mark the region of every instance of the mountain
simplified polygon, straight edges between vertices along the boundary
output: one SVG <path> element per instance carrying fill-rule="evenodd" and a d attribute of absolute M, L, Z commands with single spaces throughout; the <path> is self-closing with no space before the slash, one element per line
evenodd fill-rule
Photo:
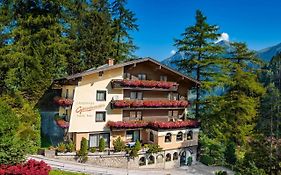
<path fill-rule="evenodd" d="M 184 59 L 185 55 L 183 52 L 179 52 L 179 51 L 177 52 L 173 55 L 172 56 L 167 58 L 162 61 L 163 64 L 168 66 L 174 69 L 178 69 L 177 68 L 176 62 L 181 60 Z M 224 51 L 223 55 L 226 56 L 226 54 L 230 53 L 232 49 L 229 41 L 222 40 L 218 42 L 215 44 L 222 46 L 224 48 L 225 52 Z"/>
<path fill-rule="evenodd" d="M 264 61 L 269 62 L 273 56 L 274 56 L 278 53 L 281 52 L 281 43 L 278 44 L 274 46 L 270 47 L 257 51 L 257 55 L 264 60 Z"/>

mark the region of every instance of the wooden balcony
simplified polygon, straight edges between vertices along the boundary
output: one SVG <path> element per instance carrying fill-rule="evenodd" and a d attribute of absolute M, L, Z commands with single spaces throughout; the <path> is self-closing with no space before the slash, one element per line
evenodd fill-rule
<path fill-rule="evenodd" d="M 114 79 L 111 81 L 111 85 L 113 89 L 126 89 L 143 90 L 162 91 L 177 91 L 178 89 L 178 84 L 174 82 L 157 81 L 153 80 L 128 80 L 118 79 Z"/>
<path fill-rule="evenodd" d="M 121 108 L 125 110 L 142 109 L 184 109 L 189 105 L 188 101 L 182 100 L 113 100 L 112 99 L 111 104 L 112 109 L 119 108 Z"/>

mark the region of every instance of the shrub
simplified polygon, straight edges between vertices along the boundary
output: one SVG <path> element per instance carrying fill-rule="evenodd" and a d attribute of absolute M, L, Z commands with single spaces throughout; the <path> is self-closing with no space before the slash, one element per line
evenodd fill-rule
<path fill-rule="evenodd" d="M 88 150 L 92 153 L 95 153 L 96 152 L 96 148 L 94 147 L 92 147 Z"/>
<path fill-rule="evenodd" d="M 71 141 L 70 141 L 66 144 L 66 148 L 67 152 L 74 152 L 75 150 L 75 144 Z"/>
<path fill-rule="evenodd" d="M 162 150 L 162 148 L 157 144 L 148 144 L 146 145 L 148 149 L 147 152 L 147 153 L 151 153 L 149 154 L 153 153 L 151 154 L 156 153 L 163 151 Z"/>
<path fill-rule="evenodd" d="M 121 137 L 118 137 L 117 139 L 113 141 L 113 144 L 115 152 L 119 152 L 124 150 L 125 149 L 125 145 L 124 141 L 122 141 Z"/>
<path fill-rule="evenodd" d="M 46 164 L 45 162 L 41 161 L 41 162 L 30 159 L 26 163 L 22 164 L 12 165 L 0 165 L 0 175 L 48 175 L 50 170 L 51 170 L 51 167 Z"/>
<path fill-rule="evenodd" d="M 214 160 L 211 156 L 207 155 L 202 155 L 200 159 L 201 162 L 206 165 L 213 165 L 214 164 Z"/>
<path fill-rule="evenodd" d="M 129 155 L 131 155 L 129 156 L 133 158 L 138 156 L 138 150 L 135 148 L 137 147 L 133 147 L 130 151 Z"/>
<path fill-rule="evenodd" d="M 66 150 L 66 145 L 63 143 L 59 143 L 56 150 L 59 152 L 63 152 L 62 153 L 66 152 L 67 148 Z"/>
<path fill-rule="evenodd" d="M 227 163 L 233 165 L 235 164 L 237 160 L 235 152 L 235 144 L 232 142 L 231 142 L 227 144 L 224 156 L 225 156 L 225 159 Z"/>
<path fill-rule="evenodd" d="M 189 156 L 187 160 L 187 165 L 190 166 L 192 165 L 193 160 L 191 156 Z"/>
<path fill-rule="evenodd" d="M 225 175 L 229 174 L 225 171 L 219 171 L 215 172 L 215 175 Z"/>
<path fill-rule="evenodd" d="M 104 138 L 100 138 L 99 143 L 99 152 L 104 152 L 105 150 L 105 142 Z"/>
<path fill-rule="evenodd" d="M 141 149 L 141 144 L 139 140 L 137 140 L 134 147 L 137 151 L 140 151 Z"/>
<path fill-rule="evenodd" d="M 78 153 L 79 162 L 83 163 L 87 161 L 88 159 L 88 143 L 87 139 L 83 137 L 81 141 L 81 145 L 80 149 Z"/>

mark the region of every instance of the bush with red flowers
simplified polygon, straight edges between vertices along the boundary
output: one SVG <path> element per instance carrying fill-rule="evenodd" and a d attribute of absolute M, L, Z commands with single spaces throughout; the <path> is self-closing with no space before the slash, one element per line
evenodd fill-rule
<path fill-rule="evenodd" d="M 15 165 L 0 165 L 0 175 L 48 175 L 50 170 L 51 170 L 51 167 L 46 164 L 45 162 L 41 161 L 36 161 L 32 159 L 31 159 L 26 162 L 27 163 Z"/>
<path fill-rule="evenodd" d="M 179 86 L 178 85 L 177 83 L 173 82 L 158 81 L 152 80 L 116 80 L 114 81 L 120 83 L 121 86 L 126 87 L 136 87 L 153 88 L 158 88 L 169 89 L 175 87 Z"/>
<path fill-rule="evenodd" d="M 117 128 L 121 129 L 128 128 L 142 128 L 147 126 L 148 124 L 147 122 L 143 121 L 118 121 L 116 122 L 110 121 L 107 122 L 107 127 L 112 128 Z"/>
<path fill-rule="evenodd" d="M 120 108 L 130 108 L 128 107 L 134 108 L 147 107 L 151 108 L 164 107 L 187 107 L 188 105 L 188 101 L 179 100 L 181 101 L 175 100 L 114 100 L 116 101 L 112 101 L 112 103 L 113 107 Z"/>
<path fill-rule="evenodd" d="M 73 104 L 73 100 L 71 99 L 66 98 L 62 97 L 57 97 L 59 96 L 55 97 L 54 98 L 54 103 L 60 106 L 69 106 Z"/>
<path fill-rule="evenodd" d="M 199 126 L 199 122 L 195 120 L 186 120 L 184 121 L 179 121 L 173 122 L 171 121 L 167 122 L 157 121 L 149 122 L 148 127 L 154 128 L 157 129 L 171 129 L 180 128 L 193 127 L 197 127 Z"/>

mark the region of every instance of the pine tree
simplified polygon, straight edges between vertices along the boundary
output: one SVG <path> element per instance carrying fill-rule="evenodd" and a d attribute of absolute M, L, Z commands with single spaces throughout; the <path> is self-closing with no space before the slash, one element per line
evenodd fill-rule
<path fill-rule="evenodd" d="M 135 44 L 133 43 L 133 39 L 131 35 L 130 36 L 130 32 L 138 30 L 138 26 L 136 23 L 137 20 L 134 13 L 125 7 L 128 1 L 124 0 L 115 0 L 112 4 L 112 11 L 113 23 L 112 28 L 113 32 L 114 42 L 113 58 L 115 58 L 117 62 L 133 57 L 133 53 L 137 48 Z"/>
<path fill-rule="evenodd" d="M 186 57 L 182 60 L 177 63 L 180 70 L 191 76 L 195 75 L 195 79 L 202 82 L 201 87 L 197 86 L 196 89 L 196 102 L 195 100 L 196 108 L 196 117 L 199 118 L 200 103 L 202 103 L 202 96 L 204 92 L 210 91 L 216 86 L 224 81 L 222 70 L 223 72 L 225 68 L 226 60 L 218 58 L 222 52 L 222 47 L 215 44 L 215 42 L 219 35 L 217 32 L 219 27 L 215 25 L 211 25 L 206 22 L 207 18 L 203 15 L 201 11 L 197 10 L 196 13 L 196 24 L 193 26 L 187 27 L 182 35 L 183 38 L 175 40 L 175 44 L 180 51 L 184 52 Z"/>

